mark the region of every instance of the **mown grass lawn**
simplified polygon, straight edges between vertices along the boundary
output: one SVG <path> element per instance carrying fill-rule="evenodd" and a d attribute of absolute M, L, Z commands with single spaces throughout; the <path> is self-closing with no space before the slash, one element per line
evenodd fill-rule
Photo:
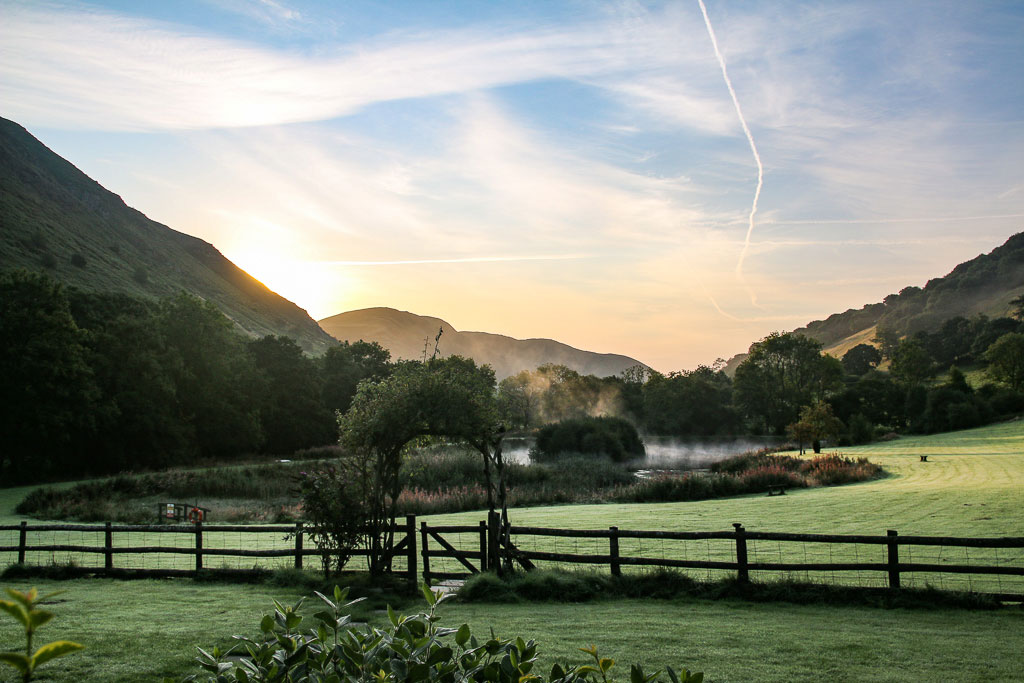
<path fill-rule="evenodd" d="M 492 625 L 499 634 L 538 638 L 547 662 L 556 657 L 579 661 L 576 647 L 593 644 L 622 663 L 620 677 L 628 674 L 628 662 L 638 661 L 648 668 L 669 664 L 704 670 L 715 681 L 782 680 L 938 680 L 1021 681 L 1020 653 L 1024 651 L 1024 611 L 1018 608 L 989 612 L 950 610 L 886 610 L 873 608 L 693 601 L 610 601 L 578 605 L 556 604 L 524 605 L 446 604 L 441 609 L 446 623 L 453 626 L 466 621 L 485 634 Z M 725 529 L 738 520 L 751 530 L 880 534 L 891 528 L 905 535 L 1024 536 L 1024 422 L 1019 421 L 956 433 L 904 439 L 842 451 L 849 456 L 866 456 L 884 466 L 892 475 L 881 480 L 842 487 L 798 490 L 781 497 L 754 496 L 688 503 L 546 507 L 512 511 L 514 524 L 552 527 L 698 530 Z M 62 582 L 35 581 L 44 591 L 66 589 L 53 609 L 59 616 L 39 633 L 38 642 L 65 637 L 84 643 L 88 649 L 56 664 L 47 680 L 108 681 L 144 681 L 188 673 L 194 645 L 226 644 L 233 633 L 255 633 L 260 614 L 270 609 L 271 599 L 296 600 L 299 590 L 269 586 L 236 586 L 179 580 L 122 581 L 91 579 Z M 12 507 L 29 489 L 0 489 L 0 524 L 17 522 Z M 17 631 L 6 621 L 0 621 L 0 650 L 18 647 Z M 433 517 L 431 523 L 477 523 L 481 512 Z M 14 680 L 5 671 L 0 680 Z"/>
<path fill-rule="evenodd" d="M 986 427 L 944 434 L 903 438 L 888 442 L 838 450 L 848 457 L 866 457 L 884 467 L 891 475 L 879 480 L 837 487 L 790 490 L 786 496 L 769 497 L 761 495 L 682 503 L 573 505 L 518 509 L 512 513 L 513 524 L 568 528 L 606 528 L 614 524 L 623 529 L 650 529 L 695 531 L 729 529 L 732 522 L 742 522 L 748 530 L 814 533 L 884 534 L 888 528 L 905 535 L 970 536 L 1024 536 L 1024 419 Z M 479 511 L 430 517 L 432 523 L 454 524 L 475 523 L 482 517 Z M 928 462 L 920 462 L 920 455 L 928 455 Z"/>
<path fill-rule="evenodd" d="M 1024 651 L 1024 610 L 1006 609 L 994 612 L 951 610 L 889 610 L 874 608 L 737 602 L 619 600 L 582 604 L 528 604 L 502 605 L 445 603 L 440 610 L 443 625 L 470 624 L 476 633 L 533 638 L 539 641 L 545 671 L 556 660 L 581 663 L 586 657 L 576 648 L 593 644 L 618 661 L 619 680 L 624 680 L 630 663 L 641 662 L 648 670 L 669 665 L 704 670 L 709 681 L 844 681 L 1020 680 L 1020 652 Z M 190 580 L 138 580 L 79 579 L 71 581 L 35 581 L 42 591 L 65 590 L 50 608 L 59 615 L 37 635 L 37 644 L 62 637 L 79 641 L 88 649 L 50 664 L 39 680 L 95 682 L 160 681 L 164 675 L 178 677 L 199 671 L 191 663 L 196 647 L 229 646 L 232 634 L 256 635 L 260 616 L 271 609 L 271 598 L 293 603 L 301 592 L 283 587 L 196 583 Z M 0 650 L 19 647 L 19 634 L 7 620 L 0 623 Z M 406 605 L 406 611 L 420 610 L 420 603 Z M 15 680 L 4 671 L 0 681 Z"/>

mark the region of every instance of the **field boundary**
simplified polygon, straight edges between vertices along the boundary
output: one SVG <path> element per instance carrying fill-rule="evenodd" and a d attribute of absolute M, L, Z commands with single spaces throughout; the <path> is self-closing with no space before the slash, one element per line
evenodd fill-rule
<path fill-rule="evenodd" d="M 883 535 L 814 534 L 752 531 L 735 522 L 731 531 L 686 532 L 618 529 L 571 529 L 502 525 L 496 514 L 476 525 L 432 525 L 411 515 L 403 521 L 393 520 L 391 529 L 396 536 L 390 559 L 403 558 L 405 567 L 391 571 L 413 583 L 460 579 L 493 569 L 500 575 L 511 570 L 514 563 L 529 571 L 541 563 L 556 563 L 561 566 L 607 566 L 612 575 L 621 576 L 624 567 L 684 569 L 728 572 L 743 584 L 751 581 L 751 572 L 766 575 L 800 572 L 866 572 L 881 575 L 887 589 L 901 589 L 903 575 L 913 573 L 1024 577 L 1024 537 L 977 538 L 899 535 L 895 529 Z M 217 570 L 204 565 L 204 559 L 227 556 L 247 558 L 292 558 L 292 565 L 301 570 L 304 558 L 329 552 L 305 547 L 304 525 L 206 525 L 202 524 L 146 525 L 22 524 L 0 526 L 0 544 L 12 532 L 17 532 L 17 544 L 0 545 L 0 553 L 17 553 L 17 564 L 29 566 L 29 555 L 67 553 L 103 556 L 104 567 L 94 567 L 94 573 L 131 573 L 161 575 L 190 575 Z M 944 548 L 965 548 L 1015 551 L 998 558 L 998 564 L 952 560 L 925 562 L 901 559 L 900 549 L 916 547 L 938 547 L 940 559 Z M 782 545 L 828 545 L 831 558 L 833 547 L 854 546 L 853 561 L 833 560 L 784 561 Z M 225 547 L 218 534 L 283 534 L 289 545 L 263 549 Z M 167 570 L 133 566 L 130 557 L 157 554 L 185 555 L 194 558 L 187 569 Z M 584 539 L 606 545 L 600 552 L 559 552 L 536 548 L 539 539 Z M 103 544 L 53 543 L 30 544 L 30 538 L 47 532 L 103 535 Z M 192 538 L 188 545 L 130 545 L 131 534 L 181 534 Z M 657 556 L 624 549 L 622 544 L 632 541 L 681 542 L 672 552 Z M 763 561 L 749 553 L 749 545 L 760 540 L 779 544 L 779 561 Z M 693 559 L 685 543 L 723 541 L 716 560 L 710 552 L 702 559 Z M 980 592 L 1002 600 L 1024 601 L 1024 582 L 1014 581 L 1011 591 Z M 855 546 L 883 547 L 885 556 L 870 562 L 860 559 Z M 368 556 L 367 548 L 356 548 L 353 557 Z M 455 560 L 455 567 L 445 567 L 443 560 Z M 114 558 L 122 557 L 116 568 Z"/>

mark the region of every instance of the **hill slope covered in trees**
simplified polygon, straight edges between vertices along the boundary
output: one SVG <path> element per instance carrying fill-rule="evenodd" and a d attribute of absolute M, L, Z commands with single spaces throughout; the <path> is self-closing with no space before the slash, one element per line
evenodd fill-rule
<path fill-rule="evenodd" d="M 147 218 L 39 142 L 19 124 L 0 117 L 0 270 L 24 269 L 47 274 L 73 286 L 89 291 L 122 293 L 152 299 L 174 295 L 183 290 L 211 302 L 250 336 L 278 335 L 292 337 L 306 352 L 321 353 L 335 342 L 298 306 L 279 296 L 231 262 L 209 243 L 179 232 Z"/>
<path fill-rule="evenodd" d="M 924 287 L 908 286 L 876 303 L 834 314 L 823 320 L 814 321 L 793 331 L 821 342 L 826 353 L 839 357 L 858 343 L 870 343 L 880 328 L 898 336 L 912 335 L 917 332 L 937 333 L 946 320 L 960 316 L 967 318 L 982 315 L 994 318 L 1009 315 L 1013 307 L 1011 301 L 1024 293 L 1024 232 L 1012 236 L 1001 246 L 958 265 L 947 275 L 929 280 Z M 728 361 L 727 370 L 731 374 L 748 354 L 739 354 Z"/>

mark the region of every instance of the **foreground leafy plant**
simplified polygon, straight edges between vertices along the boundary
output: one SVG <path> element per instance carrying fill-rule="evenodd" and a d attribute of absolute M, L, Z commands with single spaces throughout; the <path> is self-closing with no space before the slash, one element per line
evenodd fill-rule
<path fill-rule="evenodd" d="M 423 593 L 429 605 L 429 612 L 403 617 L 388 609 L 389 626 L 385 628 L 352 624 L 346 609 L 360 600 L 345 602 L 349 590 L 335 587 L 333 599 L 316 592 L 326 608 L 314 614 L 316 628 L 303 632 L 298 629 L 304 618 L 298 613 L 305 599 L 289 607 L 275 601 L 275 612 L 264 616 L 260 625 L 262 636 L 259 640 L 235 635 L 239 644 L 224 653 L 217 647 L 210 652 L 200 649 L 196 660 L 206 673 L 192 675 L 184 680 L 212 683 L 266 682 L 368 683 L 471 682 L 486 683 L 612 683 L 609 674 L 615 660 L 600 656 L 594 646 L 581 650 L 593 656 L 596 665 L 553 666 L 547 678 L 535 672 L 538 645 L 532 640 L 498 638 L 493 633 L 484 641 L 474 636 L 466 623 L 456 629 L 437 626 L 436 608 L 447 596 L 423 586 Z M 671 683 L 701 683 L 704 674 L 684 670 L 680 675 L 670 668 L 666 669 Z M 654 683 L 660 679 L 661 671 L 648 675 L 636 664 L 631 668 L 630 683 Z"/>
<path fill-rule="evenodd" d="M 7 613 L 22 625 L 26 639 L 25 653 L 15 652 L 0 652 L 0 661 L 16 669 L 22 677 L 23 682 L 30 681 L 37 668 L 49 661 L 83 649 L 81 644 L 63 640 L 50 642 L 33 652 L 32 643 L 34 634 L 37 629 L 51 620 L 55 615 L 51 612 L 35 608 L 38 604 L 58 594 L 54 593 L 39 597 L 36 588 L 24 593 L 13 589 L 5 589 L 6 594 L 13 600 L 0 600 L 0 610 Z"/>

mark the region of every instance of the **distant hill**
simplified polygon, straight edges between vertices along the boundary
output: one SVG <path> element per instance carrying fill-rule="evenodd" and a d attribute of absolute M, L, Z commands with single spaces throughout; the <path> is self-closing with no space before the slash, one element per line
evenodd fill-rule
<path fill-rule="evenodd" d="M 20 125 L 0 117 L 0 270 L 21 268 L 45 272 L 67 284 L 88 290 L 119 292 L 152 298 L 173 295 L 184 290 L 210 301 L 250 336 L 284 335 L 294 338 L 306 351 L 319 354 L 335 342 L 300 308 L 272 291 L 232 263 L 209 243 L 176 231 L 147 218 L 39 142 Z"/>
<path fill-rule="evenodd" d="M 376 341 L 391 352 L 393 359 L 422 359 L 426 342 L 428 356 L 433 353 L 435 338 L 439 330 L 444 329 L 438 347 L 441 356 L 460 355 L 474 359 L 477 363 L 491 365 L 499 380 L 524 370 L 532 370 L 545 363 L 562 364 L 584 375 L 592 374 L 601 377 L 615 375 L 630 367 L 643 364 L 632 358 L 614 354 L 603 354 L 580 350 L 550 339 L 534 339 L 520 340 L 496 334 L 477 332 L 460 332 L 441 319 L 381 307 L 351 311 L 320 320 L 321 327 L 336 339 Z"/>
<path fill-rule="evenodd" d="M 995 317 L 1008 315 L 1011 309 L 1010 301 L 1024 293 L 1024 233 L 1018 233 L 990 252 L 960 264 L 945 276 L 929 280 L 924 287 L 908 286 L 896 293 L 888 295 L 880 302 L 834 314 L 823 320 L 814 321 L 794 331 L 822 342 L 825 352 L 838 357 L 858 343 L 870 343 L 878 327 L 891 329 L 903 336 L 921 331 L 935 332 L 946 320 L 957 316 L 970 317 L 980 314 Z M 729 361 L 726 369 L 731 373 L 747 354 L 740 354 Z"/>

